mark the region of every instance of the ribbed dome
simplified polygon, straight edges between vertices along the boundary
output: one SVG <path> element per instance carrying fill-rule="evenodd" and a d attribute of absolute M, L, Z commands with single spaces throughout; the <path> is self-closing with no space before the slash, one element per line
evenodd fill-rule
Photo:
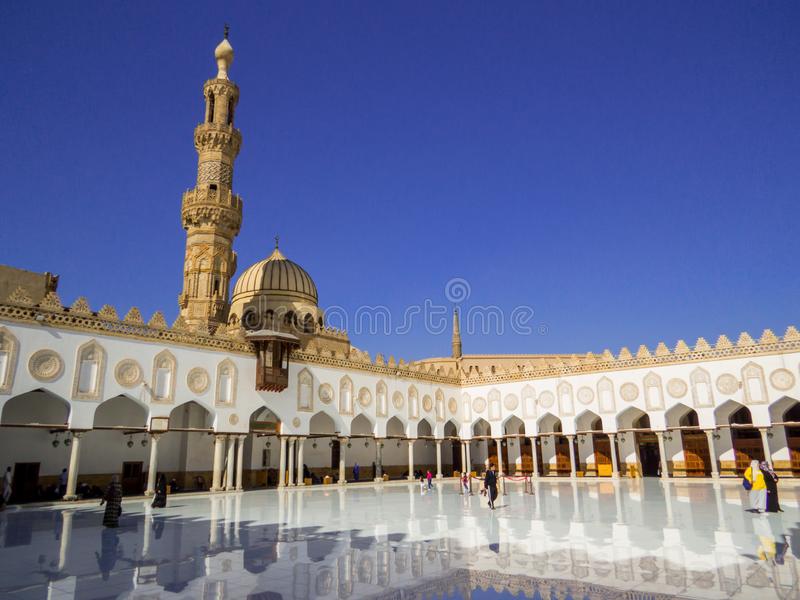
<path fill-rule="evenodd" d="M 266 259 L 254 264 L 244 271 L 237 281 L 234 287 L 232 301 L 236 300 L 237 296 L 243 294 L 251 295 L 271 292 L 281 295 L 295 296 L 311 302 L 316 305 L 318 301 L 317 290 L 313 281 L 306 271 L 293 261 L 287 259 L 276 247 L 272 254 Z"/>

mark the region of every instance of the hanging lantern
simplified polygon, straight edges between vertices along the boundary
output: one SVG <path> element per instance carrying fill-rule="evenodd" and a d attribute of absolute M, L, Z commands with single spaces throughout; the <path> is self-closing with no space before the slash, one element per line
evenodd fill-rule
<path fill-rule="evenodd" d="M 331 441 L 333 440 L 329 441 L 329 447 L 331 447 L 332 449 L 333 445 L 333 441 Z"/>
<path fill-rule="evenodd" d="M 71 438 L 65 438 L 64 443 L 65 446 L 68 447 L 71 445 Z"/>
<path fill-rule="evenodd" d="M 132 439 L 127 442 L 127 446 L 128 448 L 132 448 L 134 444 L 133 440 Z"/>
<path fill-rule="evenodd" d="M 265 445 L 267 449 L 271 447 L 271 442 L 269 441 L 267 441 Z"/>
<path fill-rule="evenodd" d="M 348 448 L 352 448 L 352 443 L 350 442 L 347 443 L 347 448 L 350 449 Z"/>
<path fill-rule="evenodd" d="M 313 442 L 312 444 L 312 448 L 316 449 L 317 447 L 317 442 Z"/>
<path fill-rule="evenodd" d="M 60 443 L 58 439 L 56 437 L 52 442 L 52 446 L 55 448 L 59 446 Z"/>
<path fill-rule="evenodd" d="M 142 447 L 146 447 L 148 443 L 148 441 L 146 437 L 142 437 L 144 438 L 140 442 Z"/>
<path fill-rule="evenodd" d="M 369 446 L 369 441 L 365 441 L 365 443 L 364 444 L 367 449 Z"/>

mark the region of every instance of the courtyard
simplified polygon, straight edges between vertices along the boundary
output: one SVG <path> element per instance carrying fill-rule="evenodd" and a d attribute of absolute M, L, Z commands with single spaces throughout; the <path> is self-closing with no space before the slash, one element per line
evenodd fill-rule
<path fill-rule="evenodd" d="M 535 598 L 797 598 L 799 593 L 797 558 L 800 554 L 800 484 L 781 482 L 783 513 L 766 516 L 747 513 L 746 495 L 737 480 L 662 482 L 656 479 L 582 480 L 549 479 L 532 482 L 533 495 L 519 483 L 509 483 L 494 512 L 488 510 L 482 495 L 462 496 L 456 481 L 444 480 L 423 494 L 418 483 L 366 484 L 203 495 L 171 495 L 166 509 L 151 509 L 145 498 L 125 500 L 119 530 L 102 528 L 102 509 L 93 502 L 11 508 L 0 514 L 0 597 L 17 599 L 178 598 L 382 598 L 490 598 L 505 593 Z"/>

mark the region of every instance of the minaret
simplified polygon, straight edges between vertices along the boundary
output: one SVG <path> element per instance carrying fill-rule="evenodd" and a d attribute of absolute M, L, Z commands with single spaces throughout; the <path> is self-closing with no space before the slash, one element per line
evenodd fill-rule
<path fill-rule="evenodd" d="M 453 314 L 453 329 L 451 346 L 452 344 L 452 358 L 458 359 L 462 359 L 462 344 L 460 332 L 460 327 L 458 309 L 455 307 Z"/>
<path fill-rule="evenodd" d="M 233 166 L 241 145 L 241 134 L 234 126 L 234 111 L 239 98 L 239 87 L 227 78 L 234 56 L 233 49 L 228 40 L 228 28 L 226 24 L 224 40 L 214 49 L 218 70 L 217 77 L 204 83 L 205 120 L 194 129 L 194 144 L 199 156 L 196 187 L 184 193 L 182 201 L 182 224 L 187 233 L 184 272 L 183 291 L 179 297 L 180 313 L 188 323 L 214 331 L 218 325 L 226 323 L 229 307 L 229 285 L 236 268 L 236 255 L 232 248 L 233 240 L 239 232 L 242 218 L 242 199 L 232 192 Z"/>

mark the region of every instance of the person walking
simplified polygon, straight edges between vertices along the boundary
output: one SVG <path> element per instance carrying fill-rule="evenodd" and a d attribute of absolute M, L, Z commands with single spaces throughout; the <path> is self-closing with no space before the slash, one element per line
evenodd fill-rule
<path fill-rule="evenodd" d="M 428 489 L 431 490 L 432 488 L 432 474 L 430 470 L 431 469 L 428 469 L 426 474 L 427 484 Z"/>
<path fill-rule="evenodd" d="M 155 487 L 155 491 L 152 506 L 154 508 L 162 508 L 166 507 L 167 493 L 167 485 L 165 476 L 163 473 L 158 476 Z"/>
<path fill-rule="evenodd" d="M 495 470 L 494 464 L 490 463 L 484 479 L 484 487 L 487 493 L 490 509 L 494 510 L 495 508 L 494 503 L 498 495 L 497 484 L 497 476 Z"/>
<path fill-rule="evenodd" d="M 766 512 L 783 512 L 779 505 L 779 501 L 777 483 L 779 479 L 777 475 L 766 461 L 762 461 L 759 466 L 765 482 L 766 488 Z"/>
<path fill-rule="evenodd" d="M 103 519 L 103 524 L 105 527 L 116 528 L 119 524 L 119 519 L 122 511 L 121 507 L 122 493 L 122 489 L 120 484 L 119 475 L 114 474 L 111 481 L 106 490 L 100 504 L 106 506 Z"/>
<path fill-rule="evenodd" d="M 2 497 L 4 505 L 8 503 L 12 494 L 12 468 L 9 466 L 3 476 L 2 481 Z"/>
<path fill-rule="evenodd" d="M 63 468 L 61 473 L 59 477 L 59 497 L 63 497 L 66 493 L 68 477 L 68 472 L 67 468 Z"/>
<path fill-rule="evenodd" d="M 467 496 L 470 492 L 469 482 L 470 474 L 466 472 L 463 472 L 461 478 L 462 491 Z"/>
<path fill-rule="evenodd" d="M 355 481 L 358 482 L 359 480 L 360 468 L 357 462 L 354 464 L 353 471 L 353 476 Z"/>
<path fill-rule="evenodd" d="M 758 461 L 753 460 L 744 473 L 743 485 L 749 492 L 749 499 L 751 507 L 751 511 L 758 513 L 764 512 L 766 508 L 766 485 L 764 476 L 760 470 Z"/>

